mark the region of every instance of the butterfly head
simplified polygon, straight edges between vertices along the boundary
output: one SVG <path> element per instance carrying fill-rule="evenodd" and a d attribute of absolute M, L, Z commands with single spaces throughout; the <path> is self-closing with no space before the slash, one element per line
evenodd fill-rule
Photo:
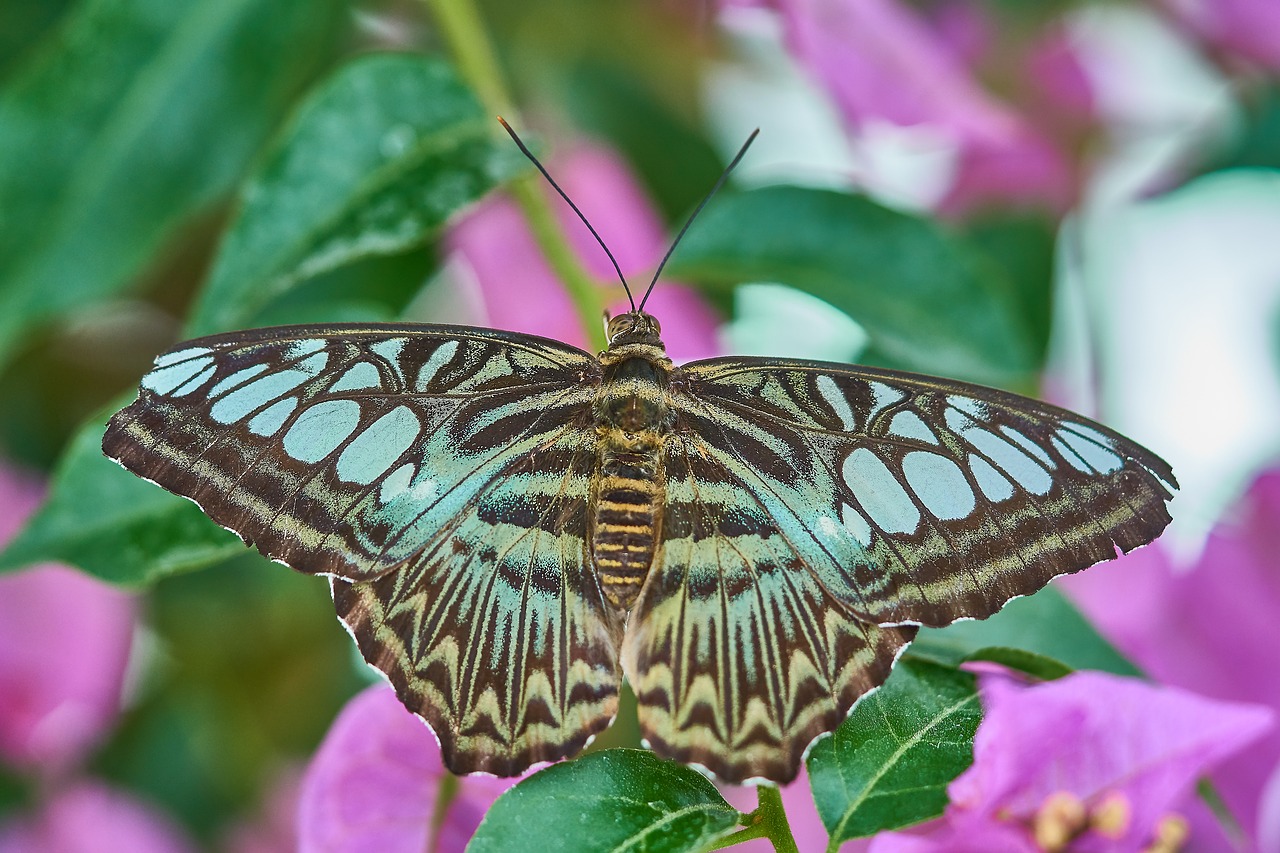
<path fill-rule="evenodd" d="M 624 313 L 608 319 L 606 330 L 606 334 L 610 348 L 634 344 L 647 344 L 663 347 L 660 335 L 661 331 L 659 322 L 654 316 L 638 311 Z"/>

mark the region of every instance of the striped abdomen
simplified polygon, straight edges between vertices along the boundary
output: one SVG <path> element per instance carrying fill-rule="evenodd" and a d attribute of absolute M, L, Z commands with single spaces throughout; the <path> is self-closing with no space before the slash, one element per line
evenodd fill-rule
<path fill-rule="evenodd" d="M 657 452 L 616 452 L 605 450 L 600 461 L 596 511 L 592 545 L 595 564 L 602 590 L 610 603 L 623 610 L 629 609 L 638 596 L 653 561 L 663 489 L 659 481 Z"/>

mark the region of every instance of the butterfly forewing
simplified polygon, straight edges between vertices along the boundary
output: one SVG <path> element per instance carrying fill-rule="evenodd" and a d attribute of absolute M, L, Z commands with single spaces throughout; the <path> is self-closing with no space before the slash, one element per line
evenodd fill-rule
<path fill-rule="evenodd" d="M 1169 466 L 1149 451 L 1096 423 L 1053 406 L 992 389 L 892 371 L 759 359 L 717 359 L 686 365 L 689 428 L 700 434 L 723 466 L 739 464 L 770 513 L 821 583 L 859 616 L 872 622 L 945 625 L 959 618 L 990 616 L 1012 597 L 1033 593 L 1054 576 L 1079 570 L 1155 539 L 1170 520 L 1166 505 L 1176 484 Z"/>
<path fill-rule="evenodd" d="M 162 357 L 143 380 L 139 399 L 110 420 L 103 451 L 132 471 L 198 503 L 208 515 L 272 557 L 298 570 L 359 580 L 374 577 L 417 553 L 425 540 L 470 502 L 515 457 L 536 452 L 588 405 L 598 370 L 596 360 L 571 347 L 527 336 L 462 328 L 413 326 L 279 327 L 189 341 Z"/>

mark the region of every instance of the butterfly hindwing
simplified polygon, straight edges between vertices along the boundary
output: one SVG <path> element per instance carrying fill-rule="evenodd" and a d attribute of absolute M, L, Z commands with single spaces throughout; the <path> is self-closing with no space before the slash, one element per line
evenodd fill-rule
<path fill-rule="evenodd" d="M 665 461 L 667 501 L 662 520 L 662 548 L 630 619 L 624 645 L 624 667 L 637 695 L 642 736 L 661 754 L 680 761 L 699 763 L 732 784 L 759 777 L 786 783 L 795 777 L 802 755 L 815 737 L 836 728 L 858 698 L 885 681 L 897 656 L 914 635 L 914 627 L 881 628 L 863 619 L 826 590 L 760 502 L 741 464 L 722 465 L 696 436 L 685 435 L 669 444 Z"/>
<path fill-rule="evenodd" d="M 1012 597 L 1033 593 L 1056 575 L 1077 571 L 1153 540 L 1170 521 L 1166 505 L 1176 484 L 1167 464 L 1140 446 L 1098 424 L 1054 406 L 992 389 L 891 371 L 828 364 L 755 359 L 716 359 L 687 365 L 686 422 L 724 466 L 741 458 L 745 478 L 823 585 L 862 618 L 881 624 L 912 623 L 941 626 L 963 617 L 986 618 Z"/>
<path fill-rule="evenodd" d="M 457 773 L 479 771 L 514 776 L 534 762 L 554 760 L 577 753 L 616 713 L 619 678 L 617 656 L 622 617 L 606 604 L 591 571 L 587 532 L 593 456 L 589 424 L 586 436 L 572 428 L 534 454 L 516 457 L 406 564 L 368 582 L 333 581 L 335 607 L 368 661 L 388 676 L 403 703 L 426 719 L 440 738 L 445 764 Z"/>
<path fill-rule="evenodd" d="M 507 459 L 535 451 L 589 404 L 596 359 L 566 345 L 522 335 L 464 328 L 410 326 L 288 327 L 229 334 L 186 342 L 158 359 L 156 368 L 143 379 L 139 399 L 110 420 L 103 450 L 130 470 L 198 503 L 211 517 L 271 557 L 305 572 L 333 574 L 355 580 L 371 578 L 414 555 L 424 542 L 506 467 Z"/>

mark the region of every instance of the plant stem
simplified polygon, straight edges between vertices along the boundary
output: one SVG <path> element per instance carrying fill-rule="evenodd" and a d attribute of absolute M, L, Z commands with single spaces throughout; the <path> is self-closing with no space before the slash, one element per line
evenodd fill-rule
<path fill-rule="evenodd" d="M 513 181 L 509 189 L 519 207 L 548 265 L 564 285 L 589 341 L 597 347 L 604 344 L 601 319 L 605 306 L 602 290 L 591 275 L 584 269 L 562 231 L 537 175 L 532 174 Z M 460 74 L 477 95 L 486 109 L 498 115 L 514 116 L 514 107 L 503 81 L 494 51 L 472 0 L 424 0 L 433 12 L 438 25 L 449 45 Z"/>
<path fill-rule="evenodd" d="M 756 838 L 767 838 L 772 844 L 776 853 L 799 853 L 797 844 L 791 831 L 787 820 L 778 788 L 768 785 L 760 785 L 757 789 L 758 805 L 756 810 L 742 817 L 745 828 L 723 839 L 708 849 L 715 850 L 726 848 Z"/>

